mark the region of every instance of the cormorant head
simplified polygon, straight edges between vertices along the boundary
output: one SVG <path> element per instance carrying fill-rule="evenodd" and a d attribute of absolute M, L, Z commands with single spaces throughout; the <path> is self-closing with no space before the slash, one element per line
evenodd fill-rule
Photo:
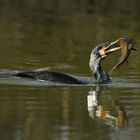
<path fill-rule="evenodd" d="M 97 45 L 93 50 L 91 54 L 91 58 L 97 56 L 95 57 L 99 58 L 103 59 L 104 58 L 111 53 L 121 48 L 120 45 L 120 41 L 123 39 L 121 38 L 115 41 L 110 42 L 112 41 L 110 41 Z"/>

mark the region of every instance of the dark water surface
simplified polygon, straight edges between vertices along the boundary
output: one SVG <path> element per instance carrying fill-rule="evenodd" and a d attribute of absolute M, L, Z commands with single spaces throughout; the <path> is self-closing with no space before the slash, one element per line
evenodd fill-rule
<path fill-rule="evenodd" d="M 2 0 L 0 3 L 0 64 L 0 69 L 17 70 L 31 70 L 45 67 L 54 70 L 68 73 L 80 76 L 91 76 L 88 64 L 90 53 L 93 47 L 100 43 L 110 40 L 115 40 L 123 36 L 131 36 L 136 40 L 135 47 L 138 51 L 133 53 L 129 58 L 128 63 L 126 63 L 113 73 L 113 80 L 112 84 L 99 86 L 95 85 L 81 86 L 49 86 L 42 81 L 38 81 L 15 79 L 0 79 L 0 139 L 3 140 L 95 140 L 140 140 L 140 62 L 140 53 L 139 49 L 140 39 L 140 21 L 138 0 L 130 1 L 119 1 L 113 2 L 109 1 L 99 2 L 95 0 L 79 1 L 68 1 L 58 0 L 57 2 L 48 0 L 39 1 L 35 0 L 30 1 L 26 0 L 21 0 L 20 3 L 16 0 L 11 2 Z M 117 53 L 105 59 L 103 66 L 108 71 L 119 57 Z M 128 7 L 128 2 L 130 2 Z"/>

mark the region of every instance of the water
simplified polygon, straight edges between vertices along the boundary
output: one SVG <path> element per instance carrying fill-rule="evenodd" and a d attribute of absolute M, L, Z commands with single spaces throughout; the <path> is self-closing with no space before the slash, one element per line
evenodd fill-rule
<path fill-rule="evenodd" d="M 139 88 L 112 88 L 98 87 L 99 89 L 96 99 L 97 99 L 97 105 L 95 106 L 88 106 L 88 99 L 89 91 L 97 90 L 96 87 L 91 88 L 87 87 L 76 87 L 71 88 L 67 87 L 51 88 L 46 87 L 42 88 L 36 87 L 10 86 L 1 86 L 0 106 L 1 110 L 0 117 L 0 127 L 1 133 L 0 138 L 5 140 L 6 139 L 33 139 L 63 139 L 67 140 L 71 139 L 75 140 L 79 139 L 83 140 L 88 139 L 102 139 L 106 140 L 111 139 L 123 139 L 130 140 L 134 138 L 139 139 L 139 114 L 140 116 L 139 107 Z M 97 106 L 103 106 L 105 110 L 110 111 L 111 116 L 117 116 L 117 106 L 113 105 L 113 101 L 117 100 L 120 104 L 124 106 L 127 114 L 128 120 L 124 119 L 124 124 L 120 124 L 119 127 L 115 126 L 100 118 L 96 116 L 95 111 L 97 110 Z"/>
<path fill-rule="evenodd" d="M 138 2 L 137 0 L 131 1 L 128 0 L 112 2 L 107 1 L 99 2 L 94 0 L 80 1 L 71 0 L 63 1 L 46 1 L 33 1 L 21 0 L 19 4 L 18 0 L 11 1 L 0 1 L 1 8 L 0 11 L 0 68 L 3 70 L 31 70 L 41 68 L 46 68 L 75 75 L 88 77 L 91 76 L 88 64 L 90 52 L 94 46 L 103 42 L 110 40 L 114 40 L 127 35 L 131 36 L 136 40 L 135 47 L 138 51 L 131 54 L 127 63 L 121 66 L 120 69 L 113 72 L 113 82 L 109 84 L 101 85 L 92 84 L 79 86 L 63 85 L 39 81 L 15 78 L 0 78 L 0 139 L 5 140 L 81 140 L 139 140 L 140 138 L 140 94 L 140 66 L 139 68 L 140 56 L 139 46 L 140 40 L 139 28 L 140 23 Z M 103 63 L 103 66 L 108 72 L 119 57 L 117 53 L 108 57 Z"/>

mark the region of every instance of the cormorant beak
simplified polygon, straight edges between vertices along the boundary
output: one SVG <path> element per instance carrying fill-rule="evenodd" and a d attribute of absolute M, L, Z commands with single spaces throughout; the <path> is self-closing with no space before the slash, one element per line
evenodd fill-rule
<path fill-rule="evenodd" d="M 121 40 L 123 39 L 121 38 L 115 41 L 111 42 L 110 43 L 110 44 L 106 46 L 99 50 L 99 52 L 102 58 L 106 57 L 107 55 L 117 50 L 121 49 L 120 43 L 120 39 Z"/>

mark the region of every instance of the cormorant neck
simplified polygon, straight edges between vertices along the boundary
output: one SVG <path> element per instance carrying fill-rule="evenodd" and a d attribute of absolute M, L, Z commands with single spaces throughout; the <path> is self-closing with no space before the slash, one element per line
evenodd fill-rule
<path fill-rule="evenodd" d="M 90 58 L 90 60 L 89 64 L 92 74 L 94 75 L 97 82 L 97 83 L 101 83 L 110 81 L 108 74 L 101 68 L 101 64 L 100 64 L 103 58 L 99 55 L 94 53 L 95 52 L 92 52 Z"/>

